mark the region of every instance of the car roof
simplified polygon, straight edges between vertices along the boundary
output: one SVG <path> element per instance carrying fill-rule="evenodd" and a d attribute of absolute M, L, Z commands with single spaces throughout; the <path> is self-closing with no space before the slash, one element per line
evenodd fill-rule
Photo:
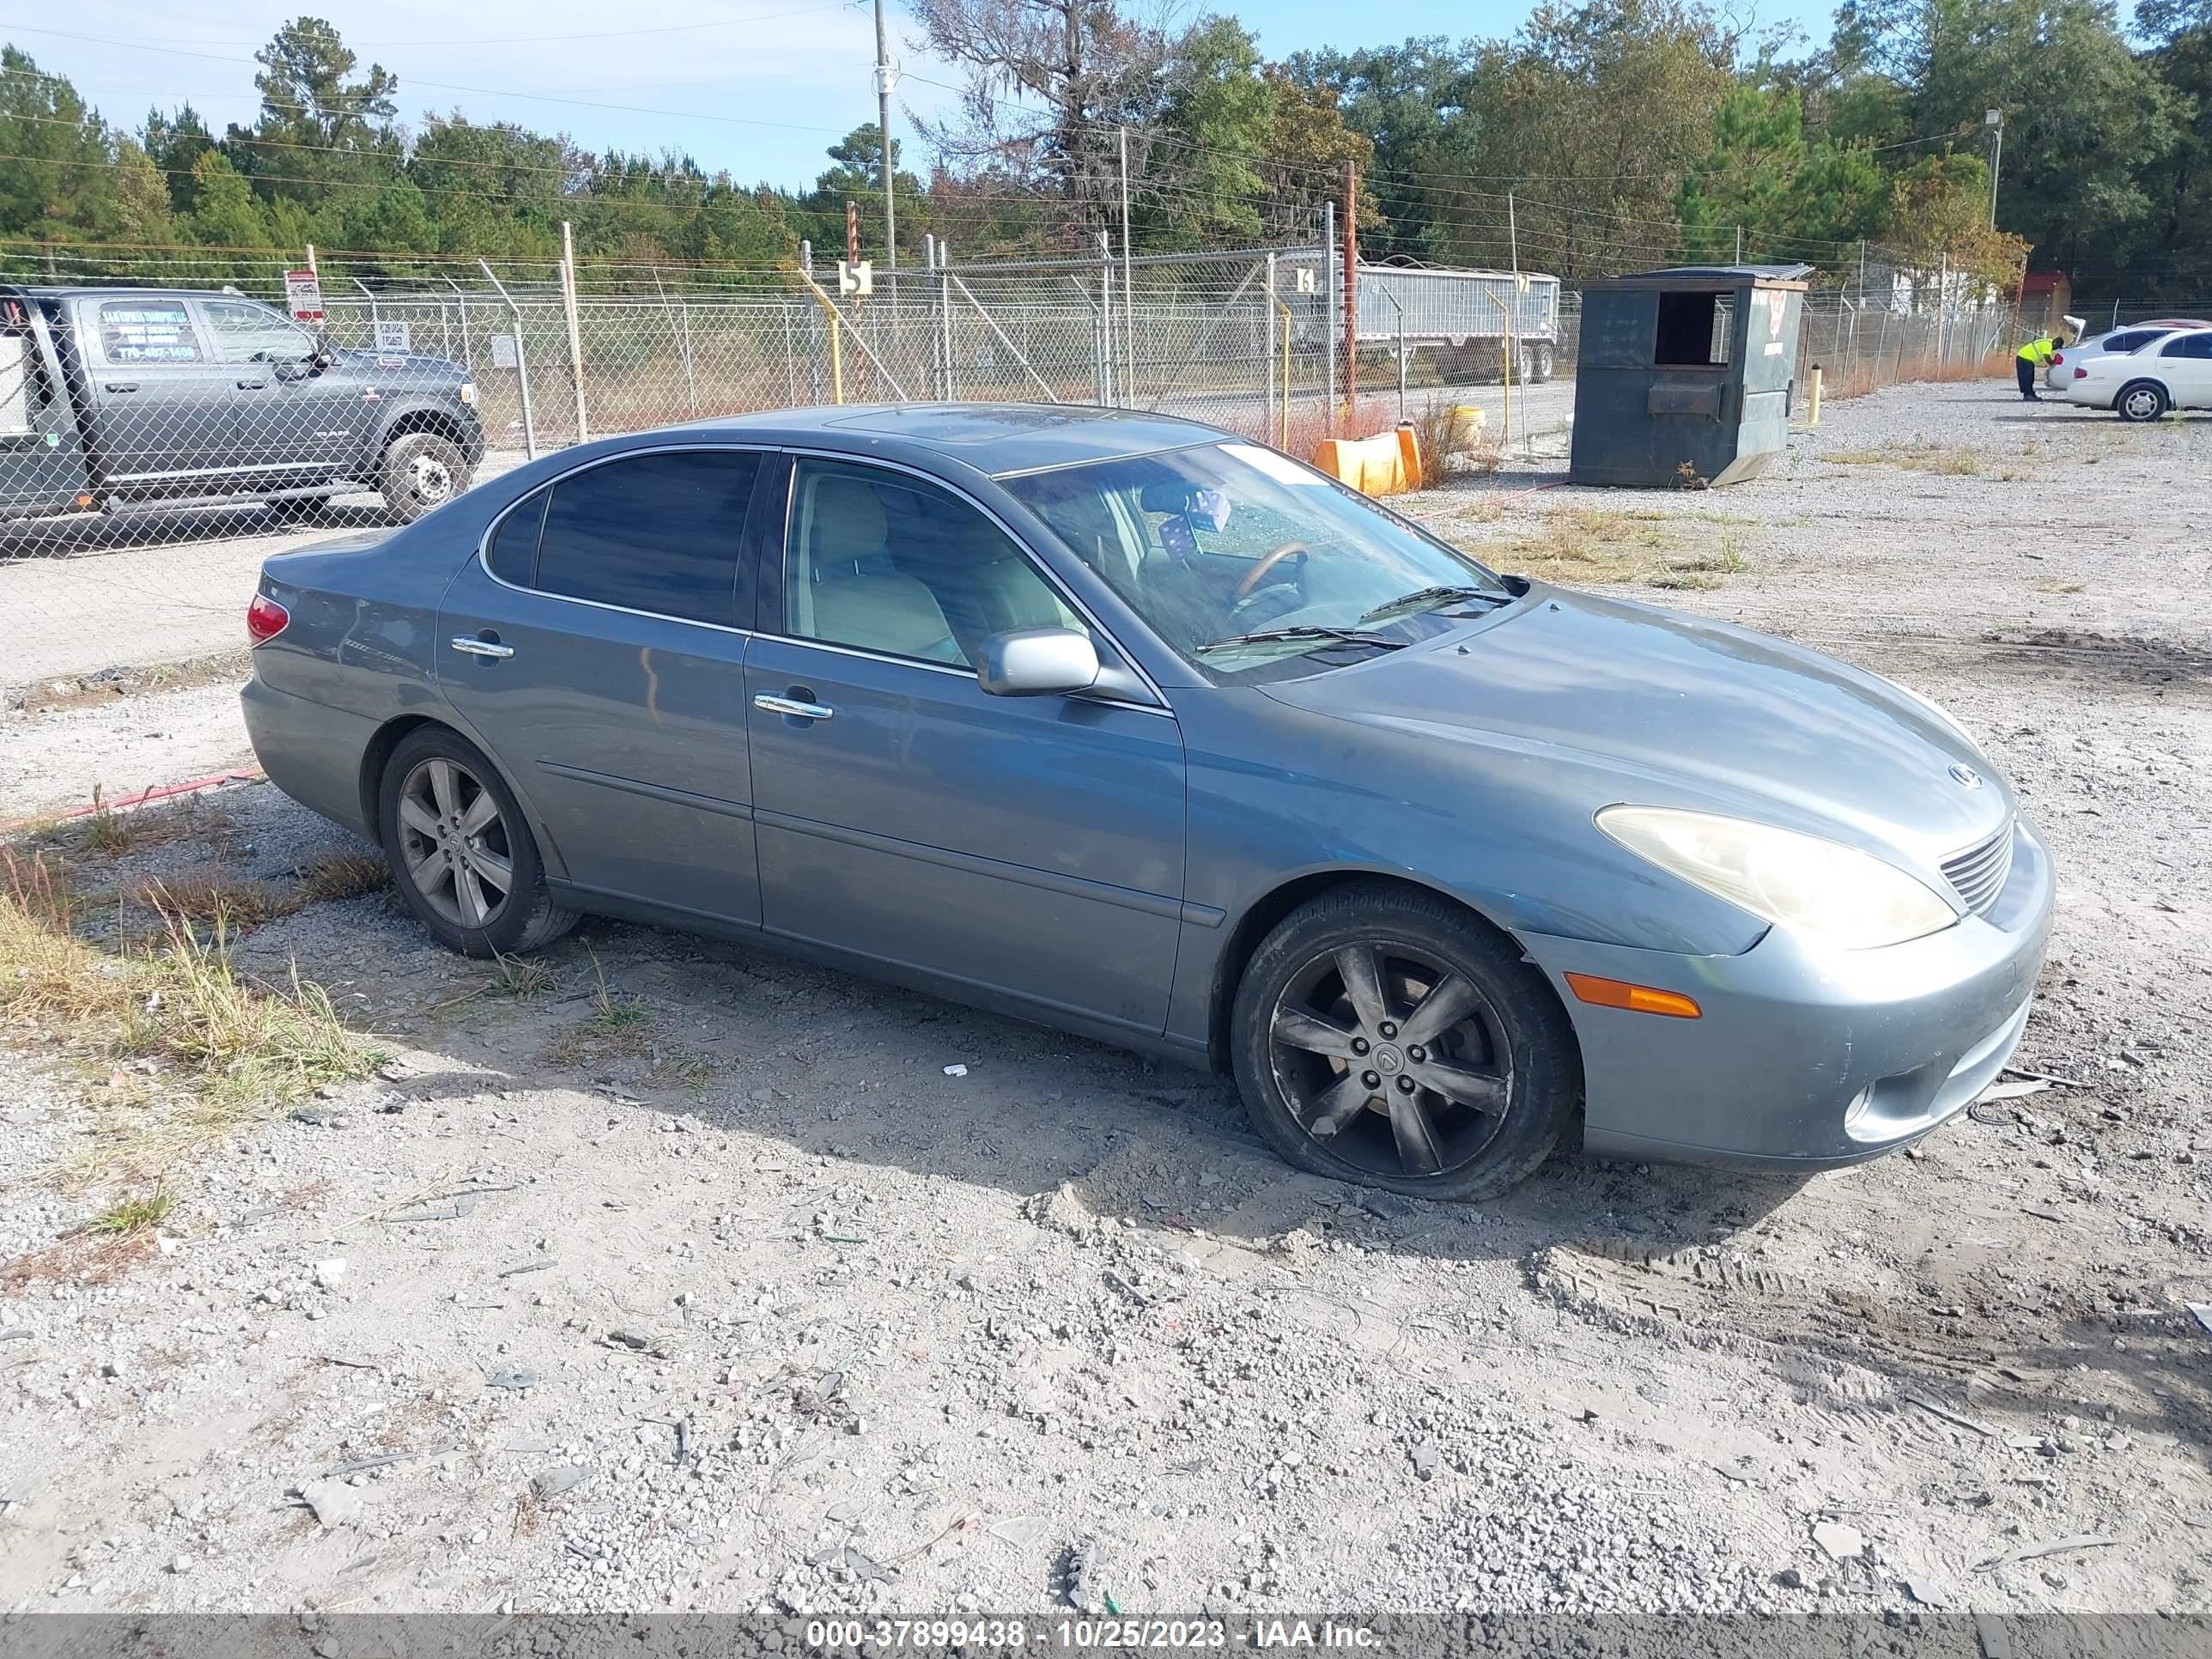
<path fill-rule="evenodd" d="M 1234 436 L 1216 428 L 1170 416 L 1071 404 L 957 403 L 849 405 L 775 410 L 691 422 L 673 429 L 690 434 L 826 447 L 858 454 L 921 451 L 999 477 L 1193 447 Z"/>
<path fill-rule="evenodd" d="M 126 300 L 136 299 L 211 299 L 242 300 L 268 307 L 270 302 L 243 293 L 201 289 L 127 285 L 71 286 L 0 284 L 0 293 L 44 300 L 95 298 Z"/>

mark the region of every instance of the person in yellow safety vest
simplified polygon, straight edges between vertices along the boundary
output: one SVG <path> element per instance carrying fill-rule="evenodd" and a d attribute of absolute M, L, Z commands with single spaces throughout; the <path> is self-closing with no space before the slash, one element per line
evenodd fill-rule
<path fill-rule="evenodd" d="M 2040 400 L 2034 386 L 2040 372 L 2051 362 L 2057 350 L 2069 343 L 2064 331 L 2057 331 L 2028 342 L 2018 350 L 2015 362 L 2017 383 L 2022 398 L 2032 402 Z"/>

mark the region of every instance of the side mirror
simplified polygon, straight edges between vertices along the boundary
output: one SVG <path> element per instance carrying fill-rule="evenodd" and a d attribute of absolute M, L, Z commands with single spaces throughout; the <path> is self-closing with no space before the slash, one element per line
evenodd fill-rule
<path fill-rule="evenodd" d="M 1100 679 L 1101 661 L 1089 636 L 1073 629 L 1048 628 L 1010 630 L 992 635 L 982 641 L 976 672 L 978 683 L 988 694 L 1007 696 L 1068 695 L 1089 690 Z"/>

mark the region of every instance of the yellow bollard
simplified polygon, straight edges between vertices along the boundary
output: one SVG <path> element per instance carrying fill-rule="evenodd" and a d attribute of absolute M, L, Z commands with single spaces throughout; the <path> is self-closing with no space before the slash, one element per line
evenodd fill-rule
<path fill-rule="evenodd" d="M 1809 384 L 1808 425 L 1817 426 L 1820 421 L 1822 392 L 1823 373 L 1820 364 L 1811 366 Z"/>

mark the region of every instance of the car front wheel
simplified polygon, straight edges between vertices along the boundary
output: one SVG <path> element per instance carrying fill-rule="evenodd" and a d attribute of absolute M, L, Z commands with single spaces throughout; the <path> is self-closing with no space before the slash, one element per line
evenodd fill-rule
<path fill-rule="evenodd" d="M 2166 412 L 2169 404 L 2163 388 L 2152 382 L 2136 382 L 2124 387 L 2115 400 L 2114 408 L 2122 421 L 2132 423 L 2141 423 L 2158 420 Z"/>
<path fill-rule="evenodd" d="M 555 903 L 549 895 L 536 842 L 514 798 L 485 755 L 446 727 L 425 726 L 402 738 L 386 764 L 380 789 L 379 821 L 382 842 L 398 891 L 408 907 L 446 947 L 477 958 L 521 952 L 546 945 L 572 928 L 579 913 Z"/>
<path fill-rule="evenodd" d="M 386 448 L 380 488 L 388 511 L 402 523 L 410 523 L 468 489 L 472 474 L 464 451 L 451 440 L 433 433 L 417 432 L 404 434 Z"/>
<path fill-rule="evenodd" d="M 1496 1197 L 1544 1163 L 1569 1127 L 1581 1089 L 1580 1060 L 1571 1030 L 1549 989 L 1506 939 L 1443 898 L 1396 888 L 1358 884 L 1326 894 L 1287 916 L 1257 949 L 1239 986 L 1232 1017 L 1231 1051 L 1237 1083 L 1256 1128 L 1289 1161 L 1321 1175 L 1416 1196 L 1465 1200 Z"/>

